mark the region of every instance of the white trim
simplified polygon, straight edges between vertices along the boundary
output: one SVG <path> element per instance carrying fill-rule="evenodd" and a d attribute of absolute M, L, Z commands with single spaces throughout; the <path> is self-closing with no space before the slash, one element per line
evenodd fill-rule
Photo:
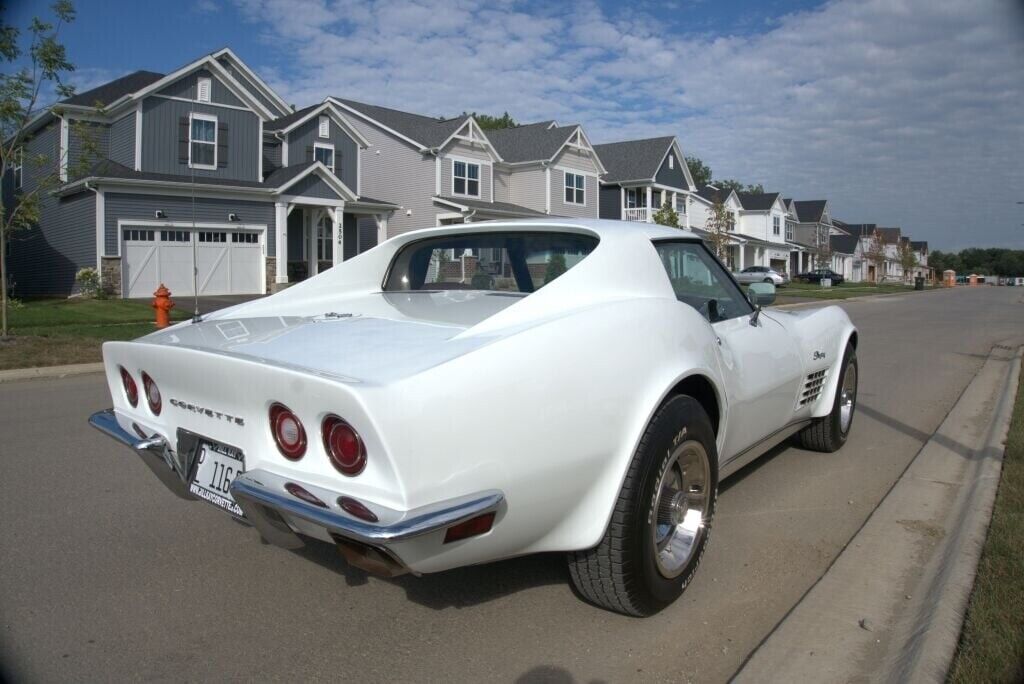
<path fill-rule="evenodd" d="M 101 189 L 94 189 L 96 195 L 95 216 L 96 245 L 97 255 L 96 259 L 97 265 L 97 270 L 102 284 L 102 258 L 106 256 L 105 241 L 105 202 L 104 191 Z"/>
<path fill-rule="evenodd" d="M 417 147 L 419 151 L 427 151 L 427 147 L 421 143 L 410 138 L 388 127 L 364 113 L 337 100 L 332 97 L 326 98 L 333 104 L 370 123 L 388 133 Z"/>
<path fill-rule="evenodd" d="M 378 230 L 378 245 L 384 242 L 388 239 L 388 217 L 385 215 L 377 214 Z"/>
<path fill-rule="evenodd" d="M 586 175 L 563 170 L 562 201 L 564 205 L 580 206 L 584 207 L 587 206 L 586 179 Z M 575 201 L 576 195 L 580 189 L 576 186 L 574 177 L 574 183 L 572 187 L 573 193 L 573 201 L 566 201 L 565 190 L 571 188 L 567 183 L 569 175 L 583 179 L 583 189 L 582 187 L 583 198 L 582 202 Z"/>
<path fill-rule="evenodd" d="M 263 122 L 262 119 L 258 121 L 258 132 L 259 130 L 258 139 L 258 165 L 256 181 L 261 182 L 263 181 L 263 147 L 264 143 L 263 136 Z"/>
<path fill-rule="evenodd" d="M 277 104 L 286 115 L 290 110 L 290 106 L 251 69 L 229 48 L 224 48 L 211 56 L 215 59 L 223 55 L 227 55 L 256 85 L 259 88 L 264 91 L 264 95 Z"/>
<path fill-rule="evenodd" d="M 136 105 L 135 118 L 135 136 L 134 165 L 136 171 L 142 171 L 142 134 L 143 118 L 142 103 L 141 101 Z"/>
<path fill-rule="evenodd" d="M 342 207 L 347 205 L 346 200 L 340 199 L 334 199 L 312 198 L 303 196 L 291 195 L 282 195 L 277 196 L 280 200 L 288 203 L 293 206 L 289 209 L 289 214 L 296 206 L 331 207 Z"/>
<path fill-rule="evenodd" d="M 435 195 L 441 195 L 442 174 L 442 160 L 440 156 L 436 156 L 435 159 Z"/>
<path fill-rule="evenodd" d="M 460 127 L 435 149 L 443 151 L 453 139 L 467 143 L 471 145 L 477 144 L 489 149 L 492 161 L 502 162 L 503 160 L 499 153 L 476 122 L 474 118 L 470 116 L 467 120 L 466 124 Z M 469 129 L 469 136 L 463 136 L 461 132 L 468 127 Z"/>
<path fill-rule="evenodd" d="M 491 166 L 493 175 L 493 165 L 489 162 L 479 160 L 475 160 L 454 156 L 446 156 L 446 159 L 451 160 L 451 195 L 455 197 L 460 197 L 483 200 L 482 187 L 483 182 L 482 175 L 482 170 L 485 165 Z M 455 192 L 455 180 L 456 182 L 455 167 L 455 163 L 462 163 L 467 165 L 466 169 L 465 186 L 466 192 L 461 193 Z M 468 193 L 469 184 L 470 180 L 475 180 L 469 178 L 468 171 L 469 165 L 475 165 L 478 169 L 478 174 L 476 179 L 478 191 L 476 195 Z"/>
<path fill-rule="evenodd" d="M 149 97 L 168 100 L 193 104 L 200 104 L 206 107 L 216 107 L 251 113 L 254 113 L 251 108 L 222 103 L 194 100 L 177 96 L 173 96 L 156 93 L 147 96 Z"/>
<path fill-rule="evenodd" d="M 282 135 L 286 135 L 297 128 L 303 125 L 315 116 L 319 116 L 325 111 L 329 117 L 333 117 L 335 123 L 351 138 L 359 145 L 366 148 L 370 146 L 369 142 L 348 120 L 337 108 L 333 101 L 326 101 L 319 106 L 315 108 L 283 129 L 276 132 Z"/>
<path fill-rule="evenodd" d="M 587 171 L 582 170 L 570 167 L 558 165 L 554 165 L 547 168 L 558 170 L 564 172 L 587 176 L 597 179 L 598 175 L 593 172 Z"/>
<path fill-rule="evenodd" d="M 267 224 L 259 223 L 215 222 L 201 222 L 143 219 L 119 218 L 116 223 L 117 227 L 117 254 L 103 254 L 107 258 L 123 258 L 123 231 L 125 226 L 141 226 L 152 229 L 186 229 L 190 230 L 194 227 L 198 229 L 224 230 L 231 233 L 236 230 L 259 231 L 265 233 L 268 228 Z"/>
<path fill-rule="evenodd" d="M 197 76 L 196 85 L 196 102 L 208 103 L 212 102 L 212 78 L 210 77 Z M 205 94 L 204 91 L 204 85 L 205 87 Z"/>
<path fill-rule="evenodd" d="M 196 112 L 189 112 L 189 119 L 188 142 L 188 166 L 191 168 L 205 170 L 217 170 L 219 122 L 217 116 L 204 113 Z M 193 163 L 192 158 L 193 145 L 197 142 L 204 145 L 210 144 L 210 141 L 194 141 L 192 137 L 192 124 L 193 120 L 213 122 L 214 126 L 214 133 L 213 148 L 214 152 L 212 165 L 206 164 Z"/>
<path fill-rule="evenodd" d="M 62 182 L 68 181 L 68 159 L 70 154 L 69 145 L 69 122 L 66 116 L 60 116 L 59 164 L 59 177 Z"/>
<path fill-rule="evenodd" d="M 550 214 L 551 212 L 551 168 L 546 166 L 545 171 L 545 213 Z"/>
<path fill-rule="evenodd" d="M 314 157 L 314 161 L 316 158 L 316 149 L 329 149 L 331 152 L 331 166 L 324 165 L 334 174 L 335 170 L 336 152 L 334 143 L 327 143 L 318 141 L 314 141 L 313 145 Z"/>
<path fill-rule="evenodd" d="M 289 152 L 289 147 L 287 134 L 281 138 L 282 148 L 282 160 L 281 169 L 289 166 L 288 160 Z"/>
<path fill-rule="evenodd" d="M 329 140 L 331 135 L 330 126 L 331 121 L 330 116 L 321 114 L 322 115 L 318 115 L 317 137 Z"/>
<path fill-rule="evenodd" d="M 362 146 L 357 146 L 357 152 L 356 156 L 357 166 L 356 173 L 356 192 L 357 196 L 361 196 L 361 158 L 363 150 Z"/>
<path fill-rule="evenodd" d="M 464 215 L 460 212 L 448 212 L 444 213 L 440 213 L 436 214 L 435 219 L 435 225 L 439 227 L 445 225 L 441 223 L 442 220 L 455 219 L 464 219 Z M 451 205 L 453 203 L 447 203 Z"/>
<path fill-rule="evenodd" d="M 321 162 L 316 162 L 307 169 L 286 183 L 274 190 L 278 194 L 282 194 L 289 188 L 312 173 L 317 173 L 327 184 L 331 186 L 341 195 L 343 200 L 356 201 L 359 197 L 349 188 Z"/>

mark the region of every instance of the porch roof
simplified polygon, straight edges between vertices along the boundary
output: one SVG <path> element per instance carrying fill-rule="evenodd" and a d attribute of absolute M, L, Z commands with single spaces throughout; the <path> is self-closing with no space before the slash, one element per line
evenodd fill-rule
<path fill-rule="evenodd" d="M 503 202 L 490 202 L 479 200 L 441 196 L 435 196 L 433 200 L 463 211 L 475 210 L 485 214 L 494 214 L 502 217 L 517 216 L 527 217 L 548 216 L 545 213 L 515 204 Z"/>

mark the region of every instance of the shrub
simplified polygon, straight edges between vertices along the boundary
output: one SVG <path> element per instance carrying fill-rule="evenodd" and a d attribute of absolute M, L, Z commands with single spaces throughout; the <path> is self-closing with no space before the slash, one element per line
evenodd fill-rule
<path fill-rule="evenodd" d="M 97 297 L 100 293 L 100 279 L 98 271 L 94 268 L 90 267 L 86 267 L 81 269 L 76 273 L 75 280 L 81 294 L 87 297 Z"/>

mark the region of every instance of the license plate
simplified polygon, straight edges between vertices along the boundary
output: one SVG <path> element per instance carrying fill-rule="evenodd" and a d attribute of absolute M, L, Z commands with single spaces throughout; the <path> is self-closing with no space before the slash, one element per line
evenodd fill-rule
<path fill-rule="evenodd" d="M 192 494 L 239 517 L 243 517 L 243 512 L 230 494 L 230 484 L 236 476 L 244 471 L 244 458 L 242 452 L 236 448 L 214 442 L 200 441 L 198 448 L 198 452 L 192 478 L 189 487 Z"/>

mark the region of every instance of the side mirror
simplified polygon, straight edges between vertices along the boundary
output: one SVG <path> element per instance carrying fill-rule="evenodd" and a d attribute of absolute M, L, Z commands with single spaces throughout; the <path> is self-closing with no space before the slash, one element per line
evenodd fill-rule
<path fill-rule="evenodd" d="M 751 283 L 747 289 L 747 298 L 754 307 L 768 306 L 774 303 L 776 298 L 776 289 L 774 284 L 770 283 Z"/>

